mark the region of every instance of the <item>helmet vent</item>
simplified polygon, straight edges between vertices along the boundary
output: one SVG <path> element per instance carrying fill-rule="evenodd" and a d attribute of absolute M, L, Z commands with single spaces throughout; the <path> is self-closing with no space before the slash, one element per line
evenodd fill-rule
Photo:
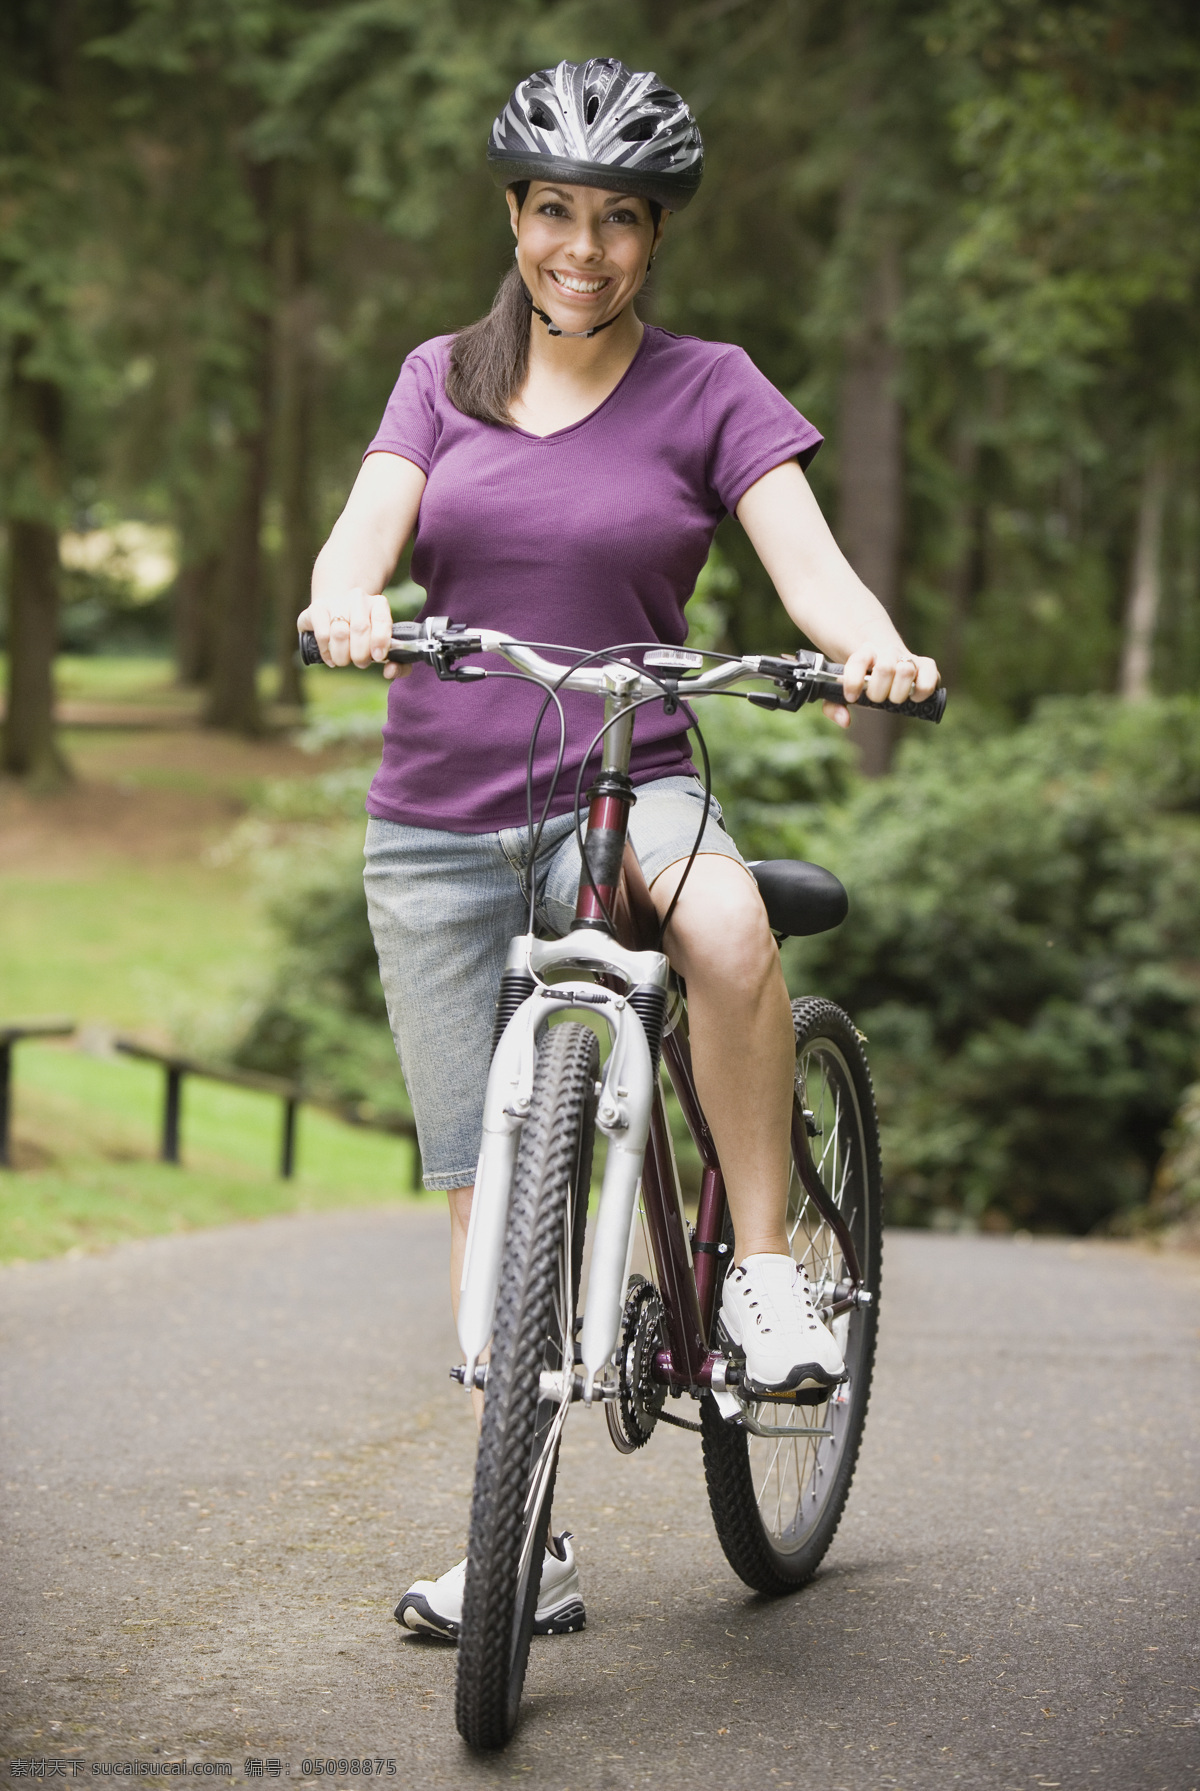
<path fill-rule="evenodd" d="M 556 67 L 537 71 L 519 83 L 493 125 L 487 157 L 497 184 L 508 187 L 518 180 L 551 178 L 638 195 L 670 211 L 683 210 L 698 189 L 703 171 L 703 147 L 697 123 L 682 98 L 652 71 L 635 72 L 615 58 L 597 57 L 578 63 L 563 60 Z"/>

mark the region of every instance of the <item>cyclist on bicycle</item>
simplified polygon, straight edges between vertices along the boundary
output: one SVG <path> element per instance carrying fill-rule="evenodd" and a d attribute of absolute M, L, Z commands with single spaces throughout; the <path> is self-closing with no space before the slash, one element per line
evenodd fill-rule
<path fill-rule="evenodd" d="M 823 438 L 736 348 L 643 325 L 634 307 L 672 212 L 691 201 L 703 173 L 701 135 L 684 101 L 655 77 L 604 57 L 533 74 L 520 83 L 493 127 L 487 158 L 507 197 L 517 256 L 486 318 L 409 354 L 343 512 L 315 564 L 311 605 L 299 618 L 332 666 L 385 660 L 392 619 L 382 591 L 415 527 L 411 575 L 428 593 L 427 613 L 585 649 L 685 641 L 685 606 L 723 516 L 738 515 L 797 629 L 845 667 L 845 696 L 900 702 L 936 689 L 936 664 L 909 652 L 889 616 L 840 554 L 803 474 Z M 540 925 L 558 934 L 569 929 L 580 868 L 574 833 L 573 778 L 596 723 L 588 700 L 565 693 L 566 767 L 533 865 L 526 809 L 526 750 L 541 691 L 507 680 L 465 687 L 393 665 L 382 762 L 367 799 L 366 892 L 391 1024 L 416 1118 L 426 1186 L 449 1194 L 452 1300 L 457 1306 L 490 1050 L 491 1009 L 509 939 L 524 930 L 532 877 Z M 788 993 L 761 897 L 714 805 L 663 945 L 687 985 L 696 1082 L 721 1160 L 737 1243 L 720 1310 L 752 1391 L 833 1385 L 844 1371 L 835 1339 L 818 1319 L 784 1229 L 795 1047 Z M 630 836 L 660 917 L 671 903 L 696 836 L 702 799 L 681 717 L 645 709 L 634 737 Z M 543 1571 L 536 1627 L 542 1633 L 580 1627 L 584 1616 L 570 1539 L 553 1537 Z M 433 1581 L 418 1581 L 396 1610 L 407 1626 L 454 1638 L 461 1610 L 464 1563 Z M 538 809 L 550 785 L 559 741 L 544 727 L 534 765 Z M 848 709 L 827 703 L 826 713 L 846 727 Z"/>

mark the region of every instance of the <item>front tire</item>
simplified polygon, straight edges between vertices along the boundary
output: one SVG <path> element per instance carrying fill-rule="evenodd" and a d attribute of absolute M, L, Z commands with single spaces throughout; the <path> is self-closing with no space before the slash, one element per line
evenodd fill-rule
<path fill-rule="evenodd" d="M 836 1532 L 850 1489 L 865 1423 L 876 1342 L 882 1254 L 882 1195 L 877 1122 L 871 1080 L 860 1036 L 845 1013 L 829 1001 L 809 998 L 792 1003 L 796 1046 L 796 1101 L 811 1115 L 810 1128 L 799 1127 L 812 1169 L 849 1230 L 870 1302 L 833 1320 L 849 1378 L 817 1405 L 760 1401 L 747 1409 L 762 1424 L 823 1433 L 817 1436 L 759 1438 L 722 1418 L 711 1395 L 701 1401 L 702 1449 L 711 1509 L 719 1541 L 734 1572 L 754 1590 L 773 1596 L 795 1591 L 813 1577 Z M 835 1286 L 850 1279 L 844 1252 L 834 1230 L 807 1193 L 794 1162 L 788 1196 L 787 1225 L 793 1253 L 814 1286 L 818 1307 Z"/>
<path fill-rule="evenodd" d="M 476 1468 L 458 1661 L 456 1720 L 462 1738 L 479 1751 L 503 1747 L 515 1730 L 536 1610 L 562 1426 L 570 1400 L 541 1397 L 539 1375 L 574 1368 L 574 1322 L 590 1181 L 599 1052 L 596 1036 L 587 1026 L 568 1022 L 549 1029 L 539 1049 L 530 1109 L 524 1126 L 513 1183 Z"/>

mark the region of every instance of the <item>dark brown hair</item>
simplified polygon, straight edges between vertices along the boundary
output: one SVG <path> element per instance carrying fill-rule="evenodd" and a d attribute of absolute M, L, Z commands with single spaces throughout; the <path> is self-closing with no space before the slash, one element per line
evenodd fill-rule
<path fill-rule="evenodd" d="M 452 344 L 446 378 L 446 393 L 452 404 L 464 414 L 488 422 L 511 427 L 510 403 L 525 383 L 528 371 L 531 304 L 518 268 L 514 265 L 503 277 L 488 314 L 457 333 Z M 520 212 L 531 184 L 525 179 L 511 186 Z M 655 231 L 664 208 L 648 200 Z"/>

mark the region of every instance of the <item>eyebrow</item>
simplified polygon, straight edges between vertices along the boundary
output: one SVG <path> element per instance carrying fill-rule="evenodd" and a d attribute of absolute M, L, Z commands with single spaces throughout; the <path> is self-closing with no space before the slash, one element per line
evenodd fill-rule
<path fill-rule="evenodd" d="M 548 183 L 540 189 L 539 197 L 544 194 L 553 193 L 565 198 L 569 196 L 569 189 L 560 187 Z M 639 195 L 619 193 L 607 195 L 606 203 L 611 204 L 636 199 Z"/>

